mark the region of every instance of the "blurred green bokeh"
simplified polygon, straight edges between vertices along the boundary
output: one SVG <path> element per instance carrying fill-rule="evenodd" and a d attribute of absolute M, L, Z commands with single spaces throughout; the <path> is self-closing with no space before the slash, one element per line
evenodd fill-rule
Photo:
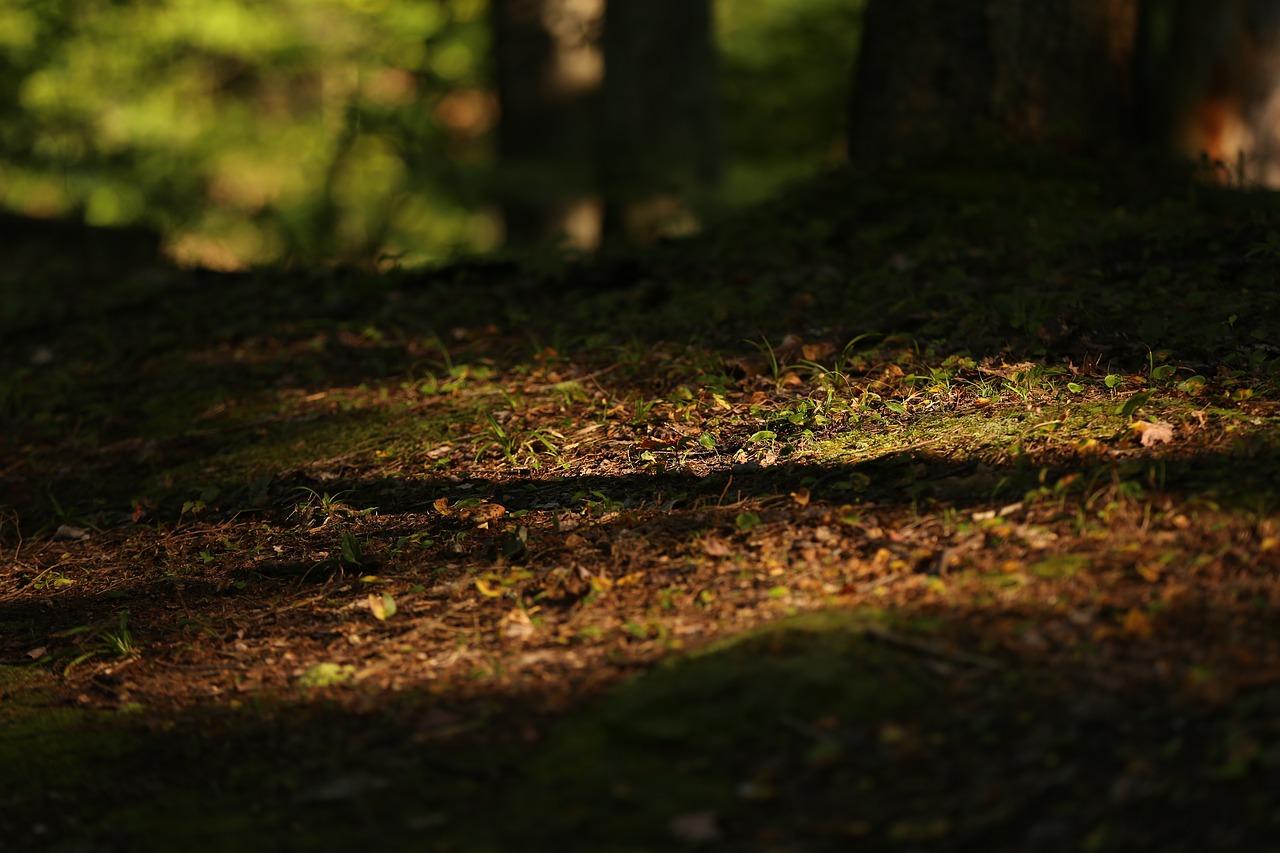
<path fill-rule="evenodd" d="M 0 7 L 0 206 L 30 215 L 80 218 L 92 225 L 144 224 L 165 233 L 170 253 L 179 260 L 222 267 L 291 260 L 391 258 L 410 264 L 495 248 L 501 237 L 490 194 L 497 109 L 490 83 L 486 0 L 135 0 L 11 0 Z M 730 204 L 753 201 L 839 152 L 840 108 L 856 41 L 860 0 L 717 0 L 729 153 L 726 199 Z"/>

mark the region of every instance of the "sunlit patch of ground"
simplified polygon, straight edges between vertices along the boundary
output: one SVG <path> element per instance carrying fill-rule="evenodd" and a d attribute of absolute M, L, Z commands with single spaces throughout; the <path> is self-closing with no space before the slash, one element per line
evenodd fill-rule
<path fill-rule="evenodd" d="M 577 849 L 922 849 L 1259 849 L 1280 830 L 1277 804 L 1280 568 L 1274 274 L 1261 207 L 1240 213 L 1209 199 L 1118 209 L 1113 199 L 1032 177 L 1015 186 L 928 176 L 873 183 L 840 176 L 692 242 L 536 272 L 498 263 L 429 274 L 127 272 L 80 303 L 34 301 L 12 314 L 0 391 L 0 646 L 3 710 L 0 836 L 22 848 L 212 849 L 254 842 L 326 850 L 353 844 L 479 850 L 538 844 Z"/>

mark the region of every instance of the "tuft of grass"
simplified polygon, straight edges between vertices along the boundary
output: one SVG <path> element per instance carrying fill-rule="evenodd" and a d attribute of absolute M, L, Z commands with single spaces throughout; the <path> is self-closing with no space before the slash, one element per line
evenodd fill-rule
<path fill-rule="evenodd" d="M 74 647 L 58 656 L 70 658 L 61 671 L 65 675 L 80 664 L 101 657 L 119 661 L 136 657 L 140 653 L 129 625 L 129 610 L 123 609 L 113 619 L 99 624 L 78 626 L 52 635 L 61 638 L 74 638 Z"/>

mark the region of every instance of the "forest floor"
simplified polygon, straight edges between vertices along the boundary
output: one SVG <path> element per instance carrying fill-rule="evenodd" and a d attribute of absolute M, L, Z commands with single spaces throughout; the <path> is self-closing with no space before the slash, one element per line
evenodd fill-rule
<path fill-rule="evenodd" d="M 1280 826 L 1280 206 L 1267 195 L 1173 188 L 1085 167 L 1006 163 L 987 169 L 870 178 L 840 171 L 693 240 L 571 263 L 544 256 L 377 274 L 321 268 L 230 274 L 118 265 L 65 244 L 8 250 L 0 294 L 0 849 L 56 851 L 276 849 L 890 851 L 1274 850 Z"/>

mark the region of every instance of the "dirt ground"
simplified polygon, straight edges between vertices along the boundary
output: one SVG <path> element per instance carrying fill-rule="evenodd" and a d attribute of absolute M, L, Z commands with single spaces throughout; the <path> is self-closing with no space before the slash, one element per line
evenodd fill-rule
<path fill-rule="evenodd" d="M 76 246 L 32 244 L 9 256 L 0 285 L 0 848 L 18 850 L 418 849 L 437 850 L 1270 850 L 1280 836 L 1280 519 L 1277 515 L 1280 227 L 1271 197 L 1156 185 L 1101 170 L 1028 168 L 871 177 L 839 171 L 689 241 L 574 260 L 536 256 L 379 273 L 324 267 L 219 274 L 77 256 Z"/>

